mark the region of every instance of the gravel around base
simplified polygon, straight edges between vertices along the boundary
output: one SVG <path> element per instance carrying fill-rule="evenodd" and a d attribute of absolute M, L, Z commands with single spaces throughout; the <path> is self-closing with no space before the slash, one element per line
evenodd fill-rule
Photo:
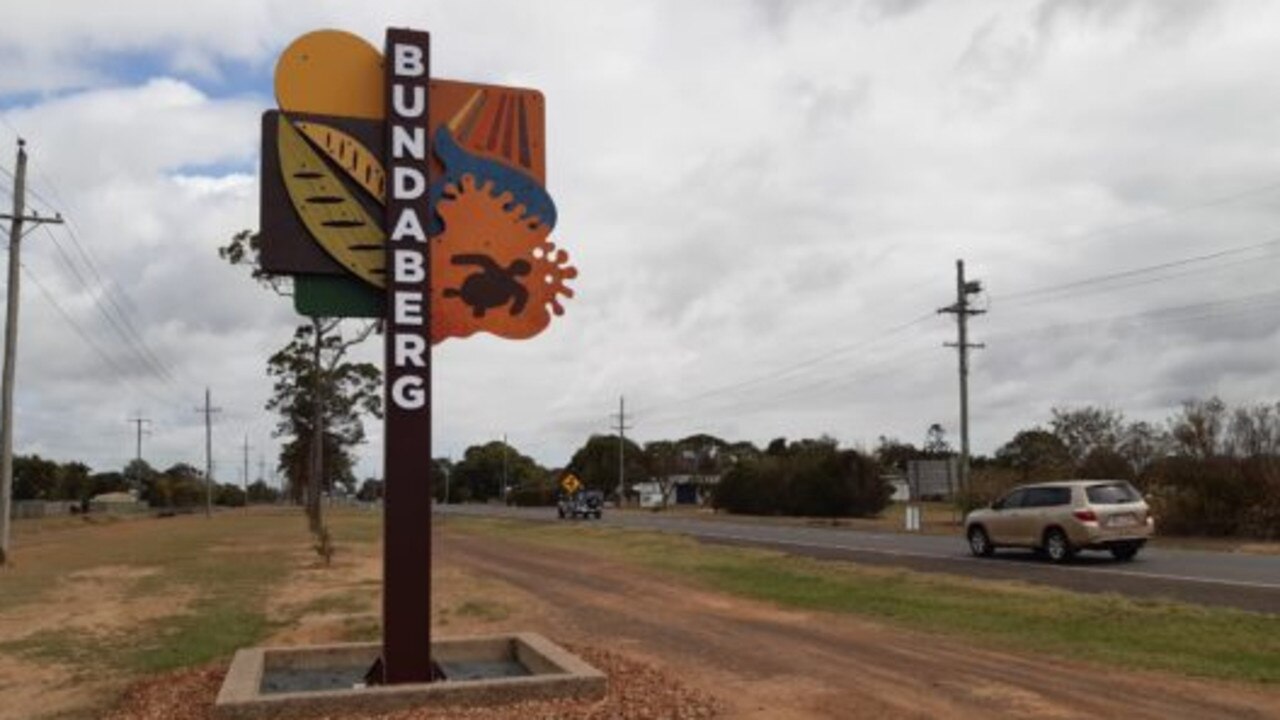
<path fill-rule="evenodd" d="M 486 708 L 464 708 L 456 707 L 422 708 L 380 714 L 352 713 L 312 717 L 316 720 L 431 720 L 447 718 L 474 720 L 698 720 L 717 717 L 723 708 L 716 700 L 704 693 L 687 687 L 662 670 L 610 652 L 582 646 L 565 646 L 608 676 L 608 695 L 601 701 L 551 701 L 529 702 Z M 105 716 L 107 720 L 214 720 L 213 705 L 227 668 L 220 664 L 171 673 L 141 681 L 128 688 L 117 708 Z"/>

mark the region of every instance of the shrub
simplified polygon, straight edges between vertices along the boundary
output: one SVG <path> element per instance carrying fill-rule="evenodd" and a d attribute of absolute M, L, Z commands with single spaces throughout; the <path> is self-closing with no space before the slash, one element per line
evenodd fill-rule
<path fill-rule="evenodd" d="M 833 445 L 811 444 L 794 449 L 786 454 L 772 455 L 740 462 L 723 476 L 712 497 L 715 508 L 743 514 L 839 517 L 863 517 L 878 515 L 888 503 L 893 489 L 880 478 L 878 465 L 870 458 L 851 450 L 838 451 Z"/>
<path fill-rule="evenodd" d="M 1164 459 L 1153 466 L 1145 478 L 1159 527 L 1164 533 L 1218 536 L 1238 535 L 1247 530 L 1261 531 L 1265 529 L 1251 528 L 1247 518 L 1261 508 L 1265 517 L 1267 488 L 1263 478 L 1266 463 L 1225 457 L 1198 458 L 1181 456 Z"/>
<path fill-rule="evenodd" d="M 508 504 L 522 507 L 549 506 L 556 504 L 556 491 L 550 487 L 522 487 L 509 492 L 507 500 Z"/>

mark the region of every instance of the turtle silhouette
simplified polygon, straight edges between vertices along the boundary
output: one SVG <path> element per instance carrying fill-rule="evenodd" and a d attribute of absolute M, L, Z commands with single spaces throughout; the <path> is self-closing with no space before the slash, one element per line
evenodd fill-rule
<path fill-rule="evenodd" d="M 514 260 L 507 268 L 500 267 L 494 259 L 486 255 L 474 254 L 460 254 L 452 257 L 451 264 L 460 266 L 469 265 L 478 267 L 479 271 L 467 277 L 459 288 L 448 288 L 443 291 L 443 297 L 458 297 L 471 308 L 474 317 L 483 318 L 488 310 L 501 307 L 510 303 L 510 314 L 514 316 L 522 312 L 528 300 L 528 290 L 516 279 L 531 273 L 531 264 L 523 259 Z"/>

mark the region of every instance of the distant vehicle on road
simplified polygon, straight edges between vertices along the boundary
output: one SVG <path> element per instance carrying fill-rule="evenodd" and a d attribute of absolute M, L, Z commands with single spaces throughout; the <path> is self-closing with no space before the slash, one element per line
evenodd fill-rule
<path fill-rule="evenodd" d="M 977 556 L 989 556 L 999 547 L 1025 547 L 1042 552 L 1050 561 L 1058 563 L 1069 561 L 1080 549 L 1107 550 L 1118 560 L 1132 560 L 1154 532 L 1154 521 L 1141 494 L 1130 483 L 1120 480 L 1073 480 L 1042 483 L 1017 487 L 988 507 L 973 511 L 965 517 L 965 530 L 971 552 Z"/>
<path fill-rule="evenodd" d="M 594 518 L 599 520 L 602 516 L 602 511 L 604 503 L 604 497 L 602 492 L 595 490 L 580 490 L 572 494 L 562 493 L 558 506 L 558 515 L 560 519 Z"/>

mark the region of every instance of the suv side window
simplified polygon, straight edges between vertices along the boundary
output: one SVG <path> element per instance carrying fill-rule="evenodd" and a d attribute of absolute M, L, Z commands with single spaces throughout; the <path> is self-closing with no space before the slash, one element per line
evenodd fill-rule
<path fill-rule="evenodd" d="M 1027 492 L 1026 490 L 1016 490 L 998 501 L 995 505 L 995 509 L 1003 510 L 1014 509 L 1025 506 L 1025 499 Z"/>
<path fill-rule="evenodd" d="M 1071 489 L 1067 487 L 1043 487 L 1041 488 L 1031 488 L 1027 490 L 1027 497 L 1023 504 L 1024 507 L 1049 507 L 1069 505 L 1071 501 Z"/>

